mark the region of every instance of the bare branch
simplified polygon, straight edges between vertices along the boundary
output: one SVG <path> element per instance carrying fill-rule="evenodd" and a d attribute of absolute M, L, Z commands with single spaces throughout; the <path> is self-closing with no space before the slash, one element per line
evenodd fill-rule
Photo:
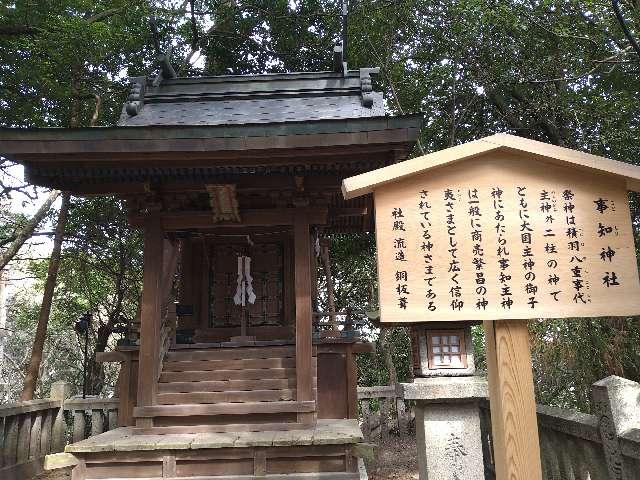
<path fill-rule="evenodd" d="M 619 0 L 612 0 L 612 4 L 617 20 L 621 27 L 627 39 L 630 43 L 630 45 L 636 52 L 640 57 L 640 46 L 631 32 L 622 13 Z"/>
<path fill-rule="evenodd" d="M 58 190 L 51 192 L 46 200 L 35 214 L 24 226 L 17 234 L 16 238 L 0 256 L 0 271 L 4 269 L 11 259 L 14 257 L 25 242 L 33 233 L 35 229 L 45 217 L 54 201 L 56 200 L 60 193 Z"/>

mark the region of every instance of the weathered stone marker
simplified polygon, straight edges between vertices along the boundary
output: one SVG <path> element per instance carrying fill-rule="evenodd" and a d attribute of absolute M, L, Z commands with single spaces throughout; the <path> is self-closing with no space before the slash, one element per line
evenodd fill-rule
<path fill-rule="evenodd" d="M 541 468 L 528 331 L 526 319 L 569 317 L 620 316 L 640 314 L 640 288 L 627 194 L 629 190 L 640 191 L 640 167 L 509 135 L 499 134 L 346 179 L 342 189 L 346 199 L 373 192 L 375 201 L 381 321 L 388 323 L 411 323 L 482 320 L 485 328 L 496 479 L 540 480 Z M 444 345 L 438 343 L 432 362 L 442 361 Z M 454 467 L 448 475 L 437 478 L 456 479 Z"/>

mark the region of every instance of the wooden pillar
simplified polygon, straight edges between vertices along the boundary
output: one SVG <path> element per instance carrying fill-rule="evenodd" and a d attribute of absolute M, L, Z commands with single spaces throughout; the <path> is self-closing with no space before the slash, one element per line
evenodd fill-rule
<path fill-rule="evenodd" d="M 150 216 L 145 219 L 144 226 L 144 262 L 142 303 L 140 318 L 139 372 L 138 377 L 137 406 L 142 407 L 154 405 L 156 400 L 156 387 L 158 375 L 157 369 L 159 352 L 162 292 L 162 275 L 164 247 L 162 226 L 158 216 Z M 150 427 L 151 419 L 141 418 L 136 421 L 138 426 Z"/>
<path fill-rule="evenodd" d="M 496 476 L 496 480 L 542 480 L 541 461 L 528 329 L 526 320 L 501 320 L 499 321 L 484 321 L 493 441 Z"/>
<path fill-rule="evenodd" d="M 302 213 L 296 213 L 294 229 L 295 299 L 296 341 L 296 373 L 297 401 L 306 401 L 313 400 L 312 346 L 312 331 L 311 268 L 311 250 L 309 226 L 307 218 Z M 309 424 L 312 420 L 313 415 L 305 414 L 298 414 L 299 420 Z"/>

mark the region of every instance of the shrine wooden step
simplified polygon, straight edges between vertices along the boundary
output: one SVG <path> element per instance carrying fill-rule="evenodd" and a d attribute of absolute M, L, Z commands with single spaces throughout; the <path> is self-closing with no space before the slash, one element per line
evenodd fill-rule
<path fill-rule="evenodd" d="M 174 417 L 195 416 L 218 415 L 234 415 L 265 414 L 289 412 L 315 412 L 315 401 L 272 401 L 270 402 L 254 402 L 232 403 L 202 404 L 160 405 L 134 408 L 133 416 L 138 418 L 145 417 Z"/>
<path fill-rule="evenodd" d="M 180 361 L 165 361 L 163 365 L 163 372 L 173 372 L 214 371 L 223 369 L 230 370 L 262 369 L 281 368 L 295 368 L 296 362 L 294 358 L 258 358 L 256 359 L 218 360 Z"/>
<path fill-rule="evenodd" d="M 260 359 L 273 358 L 291 358 L 295 357 L 295 346 L 276 346 L 272 347 L 253 347 L 231 348 L 212 348 L 193 350 L 172 350 L 168 352 L 165 361 L 171 362 L 176 361 L 226 360 Z"/>
<path fill-rule="evenodd" d="M 67 446 L 66 451 L 77 457 L 78 464 L 73 473 L 73 480 L 113 479 L 111 480 L 177 478 L 197 480 L 292 480 L 358 480 L 356 445 L 364 440 L 356 420 L 320 420 L 314 424 L 292 430 L 274 430 L 248 431 L 243 429 L 221 433 L 210 431 L 181 433 L 175 430 L 156 430 L 144 434 L 129 427 L 116 429 Z"/>
<path fill-rule="evenodd" d="M 204 392 L 172 393 L 161 393 L 157 395 L 157 403 L 161 405 L 198 404 L 237 403 L 242 402 L 261 402 L 284 401 L 295 400 L 296 395 L 296 391 L 292 389 L 279 389 L 275 390 L 250 390 L 238 391 Z"/>
<path fill-rule="evenodd" d="M 255 480 L 258 478 L 261 480 L 360 480 L 360 473 L 336 472 L 320 472 L 318 473 L 299 473 L 277 474 L 270 474 L 257 476 L 251 475 L 232 475 L 210 476 L 190 476 L 170 477 L 174 480 Z M 102 480 L 163 480 L 169 477 L 160 477 L 158 476 L 150 477 L 100 477 L 84 477 L 88 480 L 100 478 Z"/>
<path fill-rule="evenodd" d="M 149 427 L 132 427 L 133 434 L 150 435 L 148 434 L 162 435 L 212 433 L 227 433 L 250 432 L 302 430 L 312 428 L 313 424 L 308 424 L 296 422 L 263 422 L 259 423 L 244 423 L 216 424 L 182 425 L 157 426 Z"/>
<path fill-rule="evenodd" d="M 291 389 L 296 387 L 295 370 L 286 378 L 266 378 L 230 380 L 180 381 L 175 381 L 167 383 L 158 383 L 158 389 L 159 393 L 215 392 L 238 391 L 261 390 L 270 390 Z M 206 372 L 208 378 L 211 372 Z M 260 373 L 256 376 L 263 377 Z"/>
<path fill-rule="evenodd" d="M 295 367 L 279 367 L 277 368 L 258 368 L 236 369 L 229 369 L 223 368 L 219 370 L 191 371 L 162 371 L 159 381 L 162 383 L 183 382 L 219 381 L 236 380 L 287 379 L 292 379 L 296 377 Z M 316 366 L 314 361 L 312 367 L 312 374 L 316 376 Z"/>

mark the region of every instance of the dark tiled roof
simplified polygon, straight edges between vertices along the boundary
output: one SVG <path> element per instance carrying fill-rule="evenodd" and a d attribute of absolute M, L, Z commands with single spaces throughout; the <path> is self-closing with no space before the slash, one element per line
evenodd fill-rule
<path fill-rule="evenodd" d="M 330 72 L 184 78 L 165 80 L 158 86 L 153 86 L 151 80 L 141 77 L 136 79 L 129 100 L 125 105 L 119 122 L 120 126 L 187 125 L 234 125 L 334 119 L 351 119 L 381 116 L 385 114 L 382 94 L 372 91 L 370 74 L 377 73 L 377 69 L 350 70 L 346 74 Z"/>

